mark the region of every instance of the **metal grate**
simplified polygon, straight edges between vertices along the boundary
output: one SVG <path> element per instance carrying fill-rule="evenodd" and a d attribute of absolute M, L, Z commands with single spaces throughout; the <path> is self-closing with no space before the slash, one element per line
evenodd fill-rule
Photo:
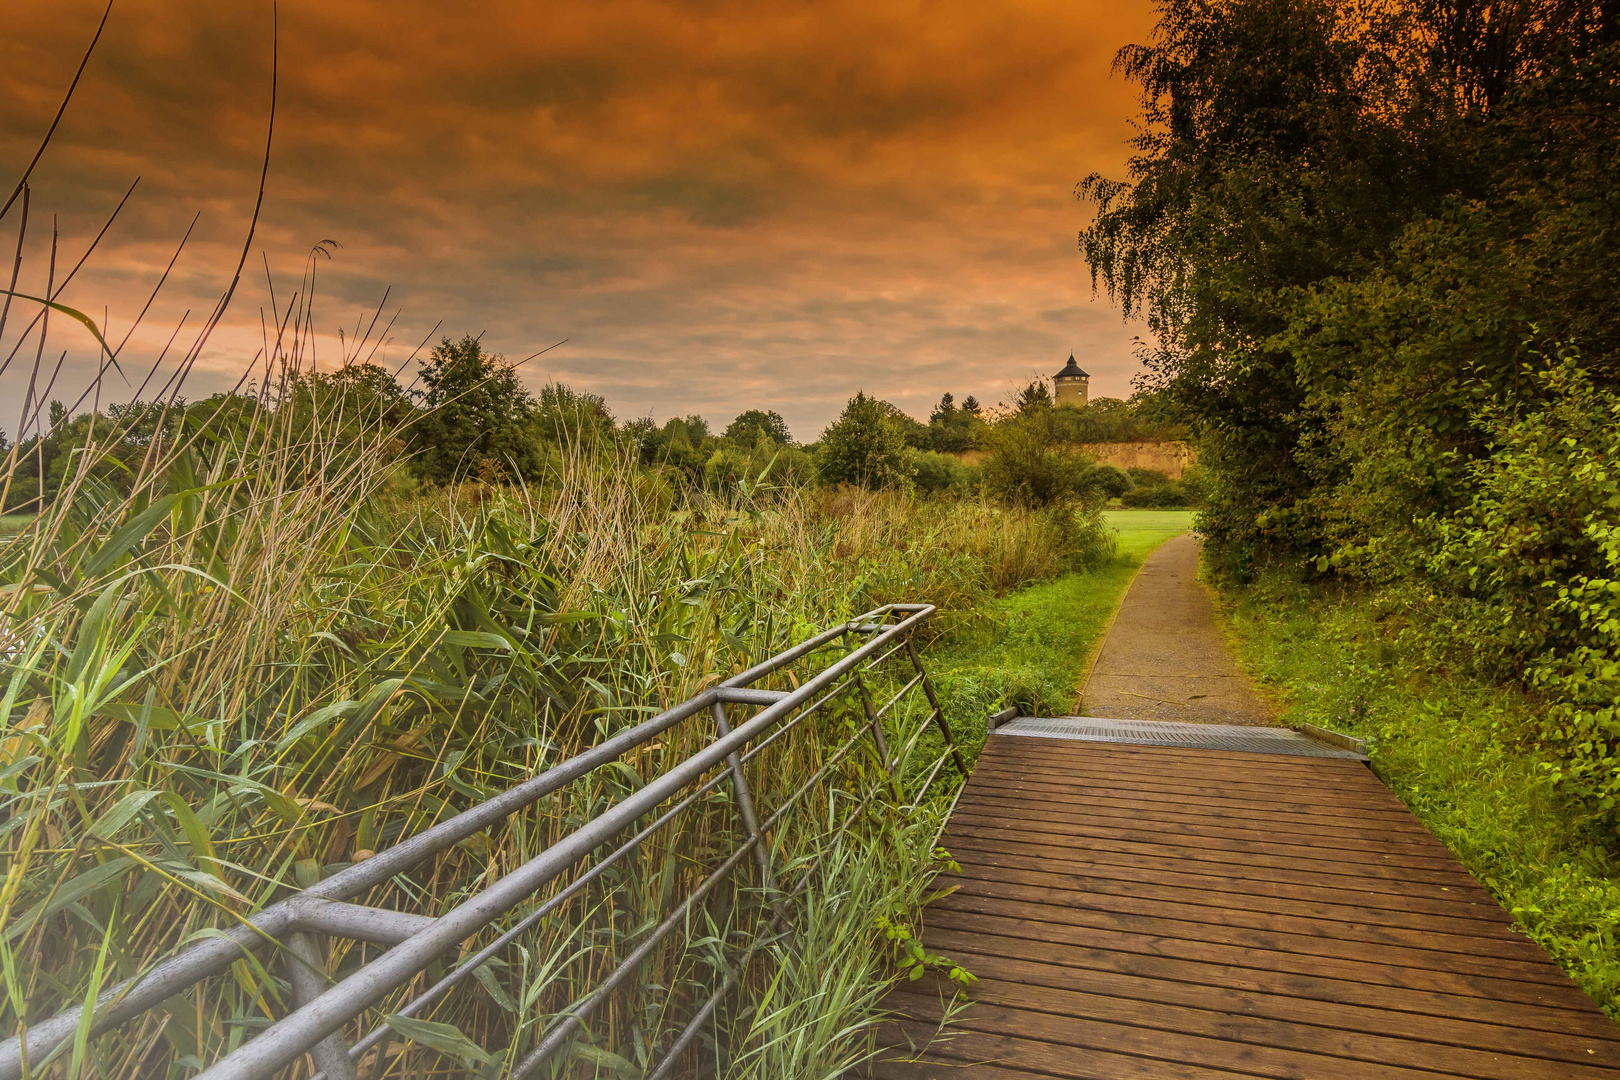
<path fill-rule="evenodd" d="M 1134 720 L 1120 720 L 1086 717 L 1019 717 L 993 729 L 997 735 L 1029 736 L 1084 741 L 1163 746 L 1300 756 L 1368 760 L 1365 754 L 1325 743 L 1289 729 L 1282 728 Z"/>

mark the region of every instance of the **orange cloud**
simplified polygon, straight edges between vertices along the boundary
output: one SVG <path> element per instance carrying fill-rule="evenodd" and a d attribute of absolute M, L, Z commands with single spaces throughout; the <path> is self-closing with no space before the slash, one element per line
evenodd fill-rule
<path fill-rule="evenodd" d="M 556 377 L 605 394 L 620 415 L 700 411 L 720 420 L 755 404 L 780 409 L 800 437 L 811 438 L 858 387 L 921 414 L 945 390 L 992 400 L 1076 350 L 1100 393 L 1128 394 L 1133 328 L 1092 294 L 1074 239 L 1086 217 L 1072 184 L 1092 170 L 1121 174 L 1134 95 L 1108 72 L 1116 48 L 1151 32 L 1148 4 L 897 2 L 748 3 L 609 0 L 479 4 L 294 0 L 280 7 L 280 94 L 271 179 L 257 245 L 281 277 L 295 279 L 313 242 L 330 237 L 344 245 L 322 272 L 316 323 L 348 324 L 389 285 L 406 310 L 395 327 L 398 360 L 441 318 L 448 333 L 473 332 L 511 356 L 569 337 L 530 378 Z M 131 207 L 68 297 L 126 327 L 195 212 L 204 218 L 142 341 L 161 341 L 184 310 L 205 311 L 234 267 L 256 186 L 270 76 L 270 9 L 190 0 L 121 0 L 35 188 L 29 268 L 43 279 L 45 214 L 60 213 L 66 251 L 83 244 L 135 174 L 143 180 Z M 0 165 L 12 176 L 26 163 L 101 9 L 95 0 L 17 0 L 0 37 Z M 256 253 L 255 270 L 198 374 L 194 394 L 230 384 L 259 341 L 264 272 Z M 82 381 L 94 353 L 74 348 L 61 379 Z M 0 378 L 5 401 L 21 397 L 15 370 Z"/>

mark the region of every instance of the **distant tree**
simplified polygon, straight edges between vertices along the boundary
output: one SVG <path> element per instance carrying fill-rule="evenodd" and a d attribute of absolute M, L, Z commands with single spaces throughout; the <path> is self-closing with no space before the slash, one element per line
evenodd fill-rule
<path fill-rule="evenodd" d="M 1053 404 L 1051 393 L 1043 380 L 1036 380 L 1027 385 L 1020 393 L 1016 404 L 1017 412 L 1021 415 L 1027 415 L 1038 410 L 1049 409 Z"/>
<path fill-rule="evenodd" d="M 971 412 L 965 405 L 958 407 L 952 394 L 946 392 L 932 412 L 923 448 L 930 451 L 945 453 L 958 453 L 977 448 L 983 424 L 979 417 L 977 403 L 972 397 L 966 400 L 973 403 L 974 408 Z"/>
<path fill-rule="evenodd" d="M 774 410 L 749 409 L 738 415 L 725 429 L 724 437 L 746 447 L 751 447 L 762 437 L 768 438 L 777 445 L 790 445 L 793 441 L 784 418 Z"/>
<path fill-rule="evenodd" d="M 961 407 L 961 411 L 976 418 L 982 417 L 982 407 L 974 395 L 970 395 L 963 400 Z"/>
<path fill-rule="evenodd" d="M 541 438 L 554 443 L 573 444 L 583 442 L 591 442 L 612 432 L 614 425 L 613 417 L 601 395 L 577 391 L 565 384 L 553 382 L 543 387 L 532 409 L 534 424 Z"/>
<path fill-rule="evenodd" d="M 425 479 L 444 484 L 466 478 L 503 479 L 536 473 L 540 464 L 539 448 L 531 427 L 537 405 L 518 379 L 511 365 L 498 355 L 485 352 L 477 339 L 469 335 L 457 341 L 443 338 L 419 373 L 424 389 L 416 393 L 426 413 L 414 426 L 415 467 Z"/>
<path fill-rule="evenodd" d="M 846 405 L 840 416 L 822 435 L 816 462 L 818 475 L 826 483 L 848 483 L 876 489 L 904 484 L 907 473 L 907 447 L 904 429 L 898 420 L 899 411 L 887 403 L 859 392 Z"/>

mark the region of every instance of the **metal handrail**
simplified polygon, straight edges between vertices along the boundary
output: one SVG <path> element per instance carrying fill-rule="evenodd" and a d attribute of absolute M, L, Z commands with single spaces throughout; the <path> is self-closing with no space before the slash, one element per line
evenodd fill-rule
<path fill-rule="evenodd" d="M 916 806 L 949 756 L 965 776 L 965 765 L 911 638 L 936 609 L 930 604 L 891 604 L 867 612 L 784 651 L 478 805 L 254 914 L 236 927 L 181 951 L 98 996 L 88 1030 L 92 1036 L 126 1023 L 203 980 L 222 973 L 247 954 L 280 946 L 297 1008 L 197 1075 L 200 1080 L 266 1078 L 310 1053 L 327 1080 L 353 1080 L 354 1061 L 391 1034 L 385 1023 L 349 1048 L 341 1029 L 426 969 L 694 784 L 689 792 L 540 906 L 395 1012 L 409 1016 L 437 1001 L 509 943 L 560 907 L 656 831 L 728 779 L 746 839 L 586 997 L 556 1017 L 512 1075 L 529 1078 L 575 1037 L 592 1010 L 746 857 L 755 861 L 771 927 L 751 944 L 648 1075 L 666 1076 L 763 942 L 790 935 L 771 863 L 769 832 L 867 735 L 886 771 L 894 767 L 882 727 L 883 714 L 915 687 L 922 686 L 931 712 L 921 728 L 937 726 L 946 748 L 918 791 Z M 706 711 L 714 718 L 715 735 L 705 746 L 556 841 L 510 873 L 436 918 L 347 903 Z M 867 721 L 763 821 L 759 820 L 742 766 L 851 687 L 857 690 Z M 74 1037 L 83 1019 L 83 1006 L 69 1008 L 0 1044 L 0 1080 L 19 1080 L 27 1062 L 36 1069 Z M 868 639 L 790 691 L 755 689 L 756 681 L 853 634 Z M 388 949 L 328 987 L 318 935 L 389 945 Z M 903 650 L 915 674 L 881 711 L 874 708 L 862 674 Z M 733 728 L 726 706 L 759 707 L 759 712 Z"/>

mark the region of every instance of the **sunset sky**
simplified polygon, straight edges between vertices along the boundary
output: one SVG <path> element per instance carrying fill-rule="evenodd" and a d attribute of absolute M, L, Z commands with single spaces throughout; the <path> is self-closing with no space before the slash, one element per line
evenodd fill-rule
<path fill-rule="evenodd" d="M 554 378 L 603 395 L 620 418 L 700 412 L 720 424 L 747 406 L 779 409 L 799 439 L 812 440 L 858 388 L 924 417 L 943 390 L 995 403 L 1033 375 L 1056 372 L 1071 350 L 1092 374 L 1092 396 L 1129 394 L 1136 326 L 1093 292 L 1075 240 L 1088 215 L 1073 186 L 1092 170 L 1122 176 L 1136 95 L 1109 67 L 1120 45 L 1148 39 L 1153 15 L 1147 0 L 755 3 L 562 0 L 453 5 L 412 0 L 283 0 L 280 9 L 280 92 L 269 187 L 248 278 L 185 391 L 193 399 L 233 385 L 259 345 L 267 259 L 283 300 L 317 240 L 343 245 L 321 266 L 315 325 L 331 334 L 321 362 L 337 363 L 336 335 L 392 288 L 387 311 L 401 310 L 383 357 L 401 364 L 437 321 L 451 337 L 470 332 L 514 360 L 566 337 L 567 343 L 523 369 L 532 387 Z M 114 341 L 129 327 L 195 214 L 201 222 L 126 356 L 150 363 L 187 309 L 194 327 L 230 280 L 257 189 L 270 91 L 271 4 L 257 1 L 115 0 L 106 31 L 44 163 L 36 172 L 21 292 L 43 291 L 52 215 L 61 229 L 60 278 L 137 175 L 136 195 L 61 301 L 109 319 Z M 9 192 L 42 136 L 99 18 L 105 0 L 12 0 L 0 25 L 0 200 Z M 70 350 L 50 396 L 73 401 L 95 368 L 89 335 L 53 327 L 52 354 Z M 0 426 L 14 434 L 33 355 L 33 342 L 0 379 Z M 8 272 L 19 214 L 0 224 Z M 12 313 L 0 358 L 27 322 Z M 130 393 L 115 378 L 102 400 Z"/>

